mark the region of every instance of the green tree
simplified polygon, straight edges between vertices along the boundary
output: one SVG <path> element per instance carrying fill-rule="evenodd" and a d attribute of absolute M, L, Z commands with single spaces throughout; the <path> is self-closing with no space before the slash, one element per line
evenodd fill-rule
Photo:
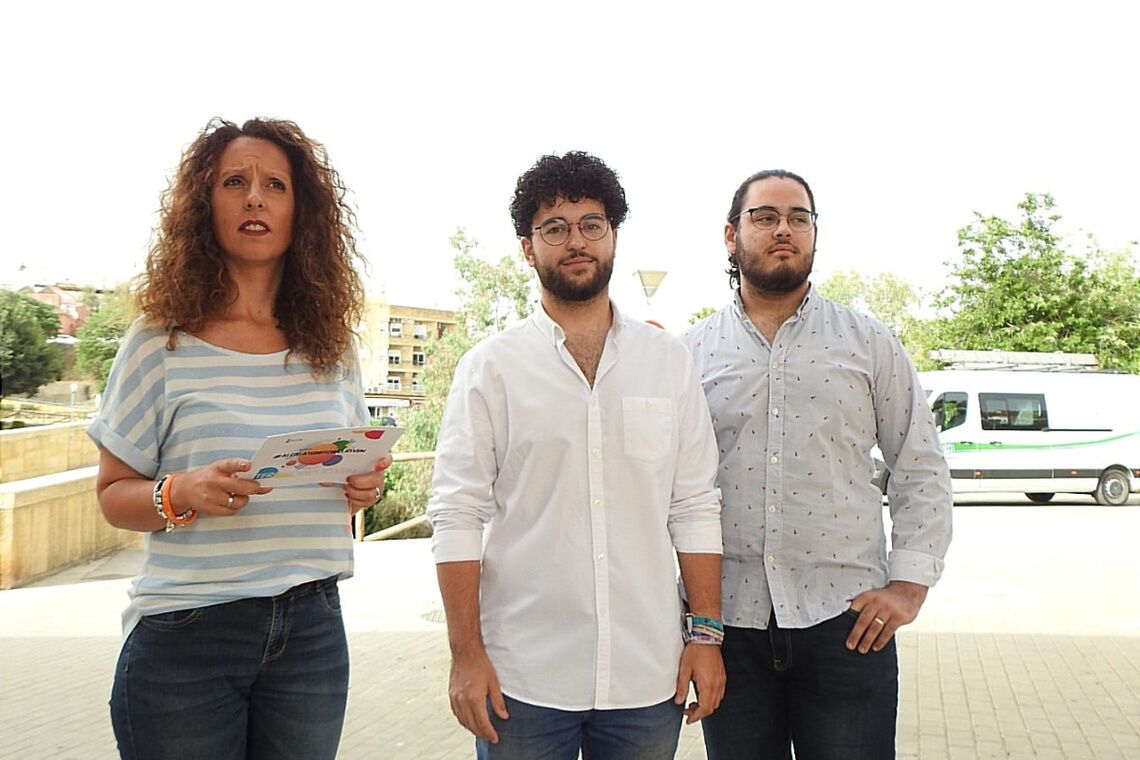
<path fill-rule="evenodd" d="M 716 312 L 716 307 L 704 306 L 692 314 L 689 318 L 688 323 L 692 325 L 711 315 Z"/>
<path fill-rule="evenodd" d="M 961 260 L 953 267 L 950 283 L 936 300 L 946 315 L 939 328 L 942 347 L 1020 351 L 1094 353 L 1104 367 L 1140 372 L 1140 285 L 1130 252 L 1104 253 L 1090 238 L 1090 247 L 1082 256 L 1067 251 L 1061 238 L 1053 229 L 1060 216 L 1055 210 L 1054 198 L 1047 194 L 1027 194 L 1018 207 L 1021 213 L 1016 222 L 976 213 L 974 221 L 958 231 Z"/>
<path fill-rule="evenodd" d="M 108 376 L 121 339 L 129 326 L 131 317 L 130 295 L 124 285 L 104 298 L 98 309 L 84 323 L 77 332 L 78 343 L 76 347 L 77 368 L 80 372 L 96 381 L 98 392 L 102 393 L 105 388 Z"/>
<path fill-rule="evenodd" d="M 919 303 L 918 291 L 910 284 L 890 273 L 882 273 L 873 278 L 867 278 L 854 271 L 839 271 L 818 286 L 820 293 L 829 299 L 867 313 L 877 318 L 899 335 L 903 334 L 916 320 L 914 313 Z"/>
<path fill-rule="evenodd" d="M 0 295 L 0 395 L 33 394 L 43 385 L 61 377 L 62 359 L 56 346 L 47 341 L 58 334 L 59 320 L 52 307 L 11 291 L 3 290 Z"/>
<path fill-rule="evenodd" d="M 468 237 L 464 229 L 458 229 L 449 241 L 456 251 L 454 265 L 462 282 L 457 292 L 461 304 L 456 314 L 456 326 L 425 345 L 426 363 L 419 379 L 424 388 L 424 404 L 411 410 L 405 421 L 407 432 L 397 445 L 397 451 L 435 451 L 440 422 L 457 363 L 464 353 L 481 340 L 501 330 L 513 321 L 528 316 L 532 311 L 533 275 L 524 265 L 521 255 L 504 256 L 497 262 L 489 262 L 478 255 L 478 241 Z M 423 513 L 430 490 L 432 461 L 402 463 L 388 470 L 385 499 L 380 508 L 369 511 L 366 532 L 372 532 Z M 405 534 L 409 537 L 423 534 L 427 531 Z"/>
<path fill-rule="evenodd" d="M 937 321 L 922 319 L 915 313 L 920 303 L 919 293 L 912 285 L 890 273 L 882 273 L 873 278 L 867 278 L 854 271 L 839 271 L 818 286 L 821 294 L 830 299 L 874 316 L 885 324 L 895 333 L 920 370 L 933 369 L 939 365 L 926 357 L 930 350 L 939 347 L 940 340 Z"/>

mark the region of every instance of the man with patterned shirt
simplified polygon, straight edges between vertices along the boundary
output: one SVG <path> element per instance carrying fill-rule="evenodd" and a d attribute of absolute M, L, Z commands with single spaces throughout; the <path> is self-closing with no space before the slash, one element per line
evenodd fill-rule
<path fill-rule="evenodd" d="M 747 178 L 734 195 L 725 229 L 730 281 L 737 289 L 733 301 L 682 336 L 694 357 L 712 413 L 720 457 L 717 484 L 722 492 L 725 696 L 719 710 L 703 722 L 709 760 L 790 758 L 793 746 L 797 760 L 894 758 L 899 673 L 893 634 L 916 617 L 929 589 L 939 579 L 951 534 L 952 488 L 930 411 L 913 365 L 899 342 L 882 323 L 822 297 L 809 284 L 817 237 L 815 200 L 806 181 L 791 172 L 770 169 Z M 877 443 L 892 471 L 889 489 L 892 541 L 888 552 L 880 493 L 872 484 L 871 450 Z"/>

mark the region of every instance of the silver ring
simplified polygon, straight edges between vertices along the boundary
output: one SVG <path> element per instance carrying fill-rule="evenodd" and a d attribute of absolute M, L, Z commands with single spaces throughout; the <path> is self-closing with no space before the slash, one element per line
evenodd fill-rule
<path fill-rule="evenodd" d="M 381 490 L 378 486 L 375 490 L 375 497 L 374 502 L 378 502 L 380 499 L 382 494 Z"/>
<path fill-rule="evenodd" d="M 878 617 L 874 617 L 873 621 L 881 626 L 885 627 L 885 621 Z"/>
<path fill-rule="evenodd" d="M 234 504 L 235 494 L 230 493 L 227 500 L 226 505 L 227 508 L 233 508 Z"/>

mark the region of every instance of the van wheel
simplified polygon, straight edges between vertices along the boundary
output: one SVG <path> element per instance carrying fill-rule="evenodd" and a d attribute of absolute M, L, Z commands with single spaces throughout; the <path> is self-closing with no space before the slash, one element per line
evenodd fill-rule
<path fill-rule="evenodd" d="M 1098 504 L 1105 506 L 1119 506 L 1125 504 L 1129 495 L 1129 480 L 1126 473 L 1117 469 L 1108 469 L 1101 474 L 1096 491 L 1093 494 Z"/>
<path fill-rule="evenodd" d="M 1049 502 L 1054 498 L 1055 494 L 1053 493 L 1026 493 L 1025 496 L 1031 501 L 1035 503 L 1042 504 Z"/>

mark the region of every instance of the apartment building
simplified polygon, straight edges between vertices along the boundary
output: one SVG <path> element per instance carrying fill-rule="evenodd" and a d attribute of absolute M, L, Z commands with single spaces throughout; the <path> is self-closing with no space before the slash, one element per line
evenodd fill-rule
<path fill-rule="evenodd" d="M 423 402 L 424 395 L 420 377 L 427 364 L 426 347 L 430 340 L 440 336 L 455 326 L 455 315 L 454 311 L 391 304 L 381 299 L 368 299 L 361 329 L 364 382 L 369 405 L 374 417 L 391 416 L 402 422 L 404 411 Z"/>

